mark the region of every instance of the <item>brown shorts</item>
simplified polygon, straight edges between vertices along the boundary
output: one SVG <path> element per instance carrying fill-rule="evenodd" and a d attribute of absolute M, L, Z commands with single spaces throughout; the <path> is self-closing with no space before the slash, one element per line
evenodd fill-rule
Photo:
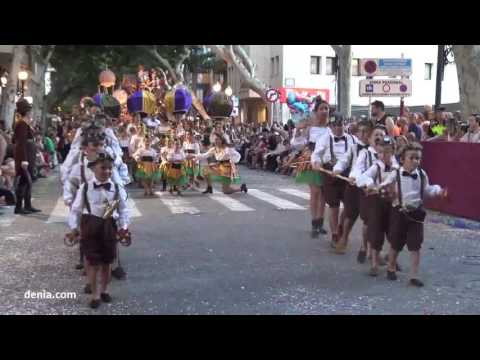
<path fill-rule="evenodd" d="M 381 251 L 386 237 L 388 235 L 390 222 L 389 223 L 391 209 L 392 207 L 391 202 L 382 198 L 377 195 L 370 195 L 369 205 L 367 227 L 367 239 L 371 246 L 371 248 L 377 251 Z"/>
<path fill-rule="evenodd" d="M 332 208 L 337 208 L 340 206 L 340 202 L 344 200 L 343 199 L 345 191 L 346 182 L 345 181 L 327 176 L 325 180 L 323 189 L 325 198 L 325 202 Z"/>
<path fill-rule="evenodd" d="M 92 215 L 84 214 L 81 218 L 80 232 L 81 234 L 81 247 L 89 264 L 93 265 L 112 264 L 116 256 L 117 229 L 115 222 L 112 218 L 106 220 Z"/>
<path fill-rule="evenodd" d="M 360 193 L 362 190 L 355 186 L 349 185 L 351 184 L 346 184 L 344 194 L 343 200 L 344 204 L 344 213 L 347 218 L 355 222 L 359 215 L 360 211 Z"/>
<path fill-rule="evenodd" d="M 359 212 L 361 220 L 366 224 L 367 224 L 369 212 L 370 204 L 372 197 L 370 196 L 367 197 L 362 189 L 359 189 Z"/>
<path fill-rule="evenodd" d="M 389 238 L 392 248 L 396 251 L 400 252 L 406 244 L 409 251 L 419 251 L 423 242 L 424 234 L 424 229 L 423 224 L 413 221 L 407 217 L 405 213 L 399 211 L 399 207 L 394 207 L 391 212 L 389 231 Z"/>

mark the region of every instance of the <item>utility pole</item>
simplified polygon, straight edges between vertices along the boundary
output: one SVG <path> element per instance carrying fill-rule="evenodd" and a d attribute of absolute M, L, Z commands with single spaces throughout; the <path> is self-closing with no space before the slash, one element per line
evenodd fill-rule
<path fill-rule="evenodd" d="M 442 84 L 443 78 L 445 61 L 444 58 L 445 49 L 445 45 L 438 45 L 437 65 L 436 84 L 435 104 L 435 108 L 442 104 L 441 103 Z"/>

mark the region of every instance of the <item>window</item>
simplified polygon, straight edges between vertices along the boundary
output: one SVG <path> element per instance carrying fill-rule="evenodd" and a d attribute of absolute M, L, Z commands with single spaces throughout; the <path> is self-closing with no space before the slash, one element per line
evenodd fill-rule
<path fill-rule="evenodd" d="M 360 62 L 358 58 L 354 58 L 353 60 L 352 58 L 352 68 L 351 73 L 352 71 L 352 76 L 359 76 L 360 74 L 360 70 L 359 65 L 360 67 Z"/>
<path fill-rule="evenodd" d="M 319 56 L 311 56 L 311 74 L 321 74 L 321 57 Z"/>
<path fill-rule="evenodd" d="M 273 56 L 270 60 L 270 64 L 271 74 L 272 78 L 275 74 L 275 60 Z"/>
<path fill-rule="evenodd" d="M 336 58 L 334 57 L 327 57 L 326 60 L 326 75 L 335 75 L 336 71 Z"/>
<path fill-rule="evenodd" d="M 431 80 L 432 78 L 432 74 L 433 64 L 431 63 L 425 63 L 425 72 L 424 79 L 427 80 Z"/>
<path fill-rule="evenodd" d="M 275 59 L 275 75 L 279 75 L 280 73 L 280 67 L 279 60 L 279 56 L 276 56 Z"/>

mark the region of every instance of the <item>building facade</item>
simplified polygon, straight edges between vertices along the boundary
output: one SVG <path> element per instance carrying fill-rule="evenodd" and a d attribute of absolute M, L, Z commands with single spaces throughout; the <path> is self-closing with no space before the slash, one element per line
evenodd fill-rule
<path fill-rule="evenodd" d="M 244 45 L 245 49 L 257 66 L 256 75 L 269 86 L 285 92 L 293 91 L 300 96 L 309 96 L 320 95 L 335 105 L 337 90 L 335 62 L 335 53 L 330 45 Z M 412 97 L 405 97 L 405 105 L 412 107 L 435 103 L 435 83 L 437 67 L 437 45 L 352 45 L 352 64 L 351 103 L 353 108 L 361 108 L 368 107 L 369 98 L 359 96 L 359 82 L 366 77 L 360 75 L 360 58 L 398 58 L 402 57 L 412 59 Z M 285 104 L 266 105 L 260 101 L 258 95 L 243 88 L 238 73 L 230 66 L 229 71 L 229 82 L 233 89 L 240 99 L 240 116 L 243 121 L 274 121 L 285 122 L 292 117 L 289 107 Z M 442 86 L 442 104 L 453 104 L 459 102 L 459 90 L 455 63 L 445 66 L 444 78 Z M 399 106 L 401 98 L 393 97 L 380 98 L 387 107 Z"/>

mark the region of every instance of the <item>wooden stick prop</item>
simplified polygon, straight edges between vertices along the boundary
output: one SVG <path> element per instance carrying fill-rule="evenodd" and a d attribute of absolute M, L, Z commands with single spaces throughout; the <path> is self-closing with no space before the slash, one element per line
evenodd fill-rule
<path fill-rule="evenodd" d="M 319 167 L 315 168 L 313 168 L 313 170 L 320 171 L 329 175 L 329 176 L 336 177 L 349 183 L 352 183 L 352 180 L 348 178 L 341 175 L 334 174 L 332 171 Z M 299 164 L 303 164 L 310 163 L 309 161 L 305 161 L 303 162 L 297 162 L 290 165 L 292 167 L 298 167 Z"/>

